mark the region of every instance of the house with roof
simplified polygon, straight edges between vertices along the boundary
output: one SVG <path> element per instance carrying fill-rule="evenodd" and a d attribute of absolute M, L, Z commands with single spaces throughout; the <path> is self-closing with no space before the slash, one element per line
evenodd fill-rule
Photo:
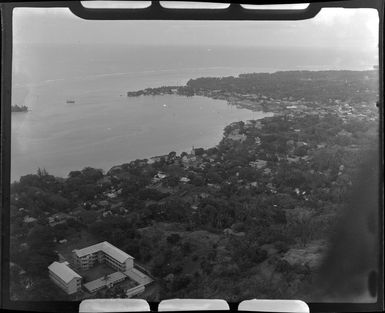
<path fill-rule="evenodd" d="M 181 177 L 180 180 L 180 182 L 185 183 L 191 182 L 190 181 L 190 179 L 186 177 Z"/>
<path fill-rule="evenodd" d="M 157 156 L 153 157 L 152 156 L 149 160 L 148 158 L 147 164 L 153 164 L 157 162 L 159 162 L 163 159 L 161 158 L 165 159 L 166 156 Z"/>
<path fill-rule="evenodd" d="M 48 217 L 48 222 L 51 227 L 61 224 L 65 223 L 68 219 L 72 218 L 70 215 L 65 213 L 60 212 L 58 213 L 52 214 L 52 215 Z"/>
<path fill-rule="evenodd" d="M 152 179 L 152 182 L 155 183 L 159 182 L 168 176 L 166 174 L 162 172 L 158 172 Z"/>
<path fill-rule="evenodd" d="M 197 161 L 197 157 L 195 155 L 191 155 L 192 154 L 188 155 L 184 155 L 181 159 L 183 165 L 187 166 L 192 164 Z"/>
<path fill-rule="evenodd" d="M 242 143 L 243 142 L 247 139 L 247 136 L 245 134 L 241 134 L 239 129 L 234 129 L 227 135 L 227 139 L 233 140 L 234 141 L 238 141 Z"/>
<path fill-rule="evenodd" d="M 37 221 L 37 219 L 33 217 L 31 217 L 27 215 L 27 216 L 24 217 L 23 222 L 26 223 L 32 223 Z"/>
<path fill-rule="evenodd" d="M 257 160 L 250 162 L 249 163 L 250 166 L 257 169 L 261 169 L 267 166 L 267 161 L 259 159 L 257 159 Z"/>
<path fill-rule="evenodd" d="M 77 273 L 69 267 L 69 262 L 64 262 L 60 263 L 55 261 L 50 265 L 48 266 L 49 274 L 50 279 L 59 287 L 63 290 L 68 294 L 73 294 L 77 292 L 81 289 L 81 283 L 82 277 Z"/>

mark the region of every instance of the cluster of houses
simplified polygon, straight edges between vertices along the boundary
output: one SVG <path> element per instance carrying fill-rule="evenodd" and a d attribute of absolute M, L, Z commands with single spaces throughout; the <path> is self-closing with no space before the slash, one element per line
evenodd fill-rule
<path fill-rule="evenodd" d="M 253 110 L 262 111 L 260 110 L 282 114 L 286 114 L 288 118 L 303 117 L 310 114 L 311 115 L 325 116 L 332 112 L 345 121 L 351 118 L 367 119 L 372 121 L 376 120 L 378 113 L 373 103 L 370 103 L 363 101 L 358 105 L 352 105 L 346 101 L 331 99 L 326 103 L 321 103 L 317 101 L 307 101 L 304 99 L 295 99 L 292 97 L 284 97 L 281 99 L 275 99 L 259 94 L 245 94 L 220 90 L 206 90 L 198 90 L 197 94 L 209 97 L 215 99 L 227 100 L 231 104 L 243 108 L 247 108 Z"/>
<path fill-rule="evenodd" d="M 103 193 L 99 195 L 97 199 L 92 200 L 85 203 L 69 213 L 55 213 L 47 216 L 48 224 L 52 227 L 62 224 L 71 219 L 75 219 L 79 217 L 85 209 L 92 209 L 92 211 L 97 212 L 99 217 L 107 217 L 116 213 L 121 215 L 129 212 L 120 200 L 122 189 L 112 183 L 115 177 L 119 181 L 119 177 L 123 170 L 123 166 L 114 166 L 104 177 L 97 182 L 98 186 L 106 187 Z M 153 157 L 147 160 L 137 160 L 139 166 L 143 166 L 164 160 L 167 163 L 179 164 L 186 168 L 198 168 L 204 171 L 208 165 L 213 165 L 220 164 L 223 157 L 213 152 L 209 153 L 205 151 L 197 153 L 198 149 L 193 148 L 190 153 L 184 153 L 180 156 L 172 153 L 166 155 Z M 309 155 L 299 156 L 293 154 L 295 147 L 306 146 L 307 142 L 290 140 L 286 143 L 288 148 L 288 154 L 282 158 L 289 163 L 298 163 L 303 161 L 307 162 L 311 159 Z M 244 142 L 247 138 L 245 132 L 240 130 L 236 123 L 229 125 L 231 130 L 224 138 L 233 141 Z M 268 166 L 268 161 L 257 158 L 249 163 L 249 166 L 257 170 L 261 170 L 263 174 L 269 176 L 273 174 L 273 169 Z M 295 115 L 306 112 L 312 108 L 287 98 L 286 109 L 292 111 Z M 168 174 L 162 171 L 158 171 L 152 179 L 152 187 L 160 186 L 163 181 L 167 178 Z M 251 128 L 258 129 L 262 129 L 264 122 L 251 120 L 244 123 L 244 131 Z M 23 219 L 24 223 L 33 223 L 38 220 L 34 217 L 30 216 L 27 212 L 20 212 L 24 215 Z M 183 184 L 191 183 L 190 178 L 185 175 L 178 178 L 179 182 Z M 253 136 L 256 146 L 261 145 L 261 138 L 258 136 Z M 258 182 L 249 182 L 245 188 L 258 187 Z M 351 107 L 342 102 L 333 105 L 341 106 L 351 111 Z M 208 187 L 219 188 L 216 184 L 207 184 Z M 350 136 L 350 133 L 344 131 L 339 135 Z M 316 147 L 320 148 L 324 147 L 323 142 Z M 294 129 L 293 131 L 300 133 L 301 129 Z M 317 112 L 323 112 L 321 107 Z M 273 193 L 275 188 L 269 188 Z M 326 107 L 324 112 L 328 111 Z M 281 162 L 281 155 L 279 160 Z"/>
<path fill-rule="evenodd" d="M 60 224 L 64 224 L 68 220 L 73 218 L 74 217 L 69 214 L 61 212 L 50 215 L 47 217 L 49 226 L 53 227 Z"/>
<path fill-rule="evenodd" d="M 48 212 L 44 212 L 47 221 L 49 226 L 53 227 L 57 225 L 63 224 L 69 220 L 70 219 L 74 219 L 73 212 L 70 213 L 72 214 L 69 214 L 62 212 L 51 214 Z M 32 224 L 36 223 L 40 219 L 30 216 L 29 210 L 24 208 L 19 208 L 17 212 L 23 216 L 23 223 L 28 224 Z"/>

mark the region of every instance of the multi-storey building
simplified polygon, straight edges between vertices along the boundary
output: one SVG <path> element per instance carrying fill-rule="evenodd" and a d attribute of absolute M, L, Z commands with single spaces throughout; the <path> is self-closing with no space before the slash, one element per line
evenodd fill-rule
<path fill-rule="evenodd" d="M 60 263 L 55 261 L 48 267 L 49 271 L 49 276 L 54 283 L 68 294 L 72 294 L 75 293 L 81 289 L 81 276 L 69 267 L 69 263 L 67 262 Z"/>
<path fill-rule="evenodd" d="M 105 263 L 117 271 L 101 277 L 83 284 L 86 291 L 93 293 L 105 287 L 111 287 L 129 278 L 136 282 L 139 285 L 127 290 L 127 296 L 130 297 L 143 291 L 144 286 L 152 282 L 152 279 L 134 267 L 134 258 L 105 241 L 82 249 L 76 249 L 72 251 L 73 255 L 73 260 L 72 265 L 82 273 L 87 270 L 100 263 Z M 53 282 L 68 294 L 73 294 L 80 290 L 82 286 L 82 277 L 69 267 L 69 263 L 65 262 L 61 263 L 57 262 L 53 262 L 49 267 L 49 275 Z"/>
<path fill-rule="evenodd" d="M 120 272 L 124 272 L 133 268 L 134 264 L 134 258 L 126 253 L 115 247 L 106 241 L 100 243 L 81 249 L 77 249 L 73 250 L 73 262 L 76 268 L 83 270 L 87 270 L 93 267 L 98 263 L 106 263 L 113 268 Z"/>

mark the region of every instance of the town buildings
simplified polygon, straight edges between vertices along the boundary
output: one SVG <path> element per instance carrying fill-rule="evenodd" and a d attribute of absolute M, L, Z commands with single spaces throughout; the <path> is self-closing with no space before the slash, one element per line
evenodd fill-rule
<path fill-rule="evenodd" d="M 69 295 L 80 291 L 82 287 L 88 292 L 93 293 L 106 287 L 110 288 L 117 284 L 129 278 L 138 285 L 132 288 L 127 290 L 127 296 L 130 297 L 144 291 L 144 286 L 152 282 L 151 278 L 134 267 L 134 258 L 106 241 L 80 249 L 76 249 L 72 251 L 73 255 L 72 266 L 80 272 L 86 271 L 98 264 L 105 263 L 117 272 L 102 276 L 94 280 L 86 282 L 82 282 L 82 276 L 77 273 L 73 270 L 68 262 L 54 262 L 48 267 L 51 280 L 59 287 Z"/>

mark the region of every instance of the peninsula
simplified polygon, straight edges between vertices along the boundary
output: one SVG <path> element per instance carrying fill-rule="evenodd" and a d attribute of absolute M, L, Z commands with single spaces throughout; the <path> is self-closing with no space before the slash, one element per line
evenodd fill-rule
<path fill-rule="evenodd" d="M 272 112 L 286 114 L 294 111 L 315 112 L 337 109 L 345 104 L 352 106 L 363 114 L 368 113 L 368 104 L 378 101 L 379 94 L 378 83 L 378 70 L 358 71 L 287 71 L 271 73 L 259 73 L 241 74 L 237 77 L 205 77 L 189 80 L 185 86 L 164 86 L 156 88 L 147 88 L 142 90 L 126 92 L 128 97 L 135 97 L 140 96 L 174 94 L 186 96 L 192 96 L 196 95 L 225 100 L 230 104 L 255 111 Z"/>

